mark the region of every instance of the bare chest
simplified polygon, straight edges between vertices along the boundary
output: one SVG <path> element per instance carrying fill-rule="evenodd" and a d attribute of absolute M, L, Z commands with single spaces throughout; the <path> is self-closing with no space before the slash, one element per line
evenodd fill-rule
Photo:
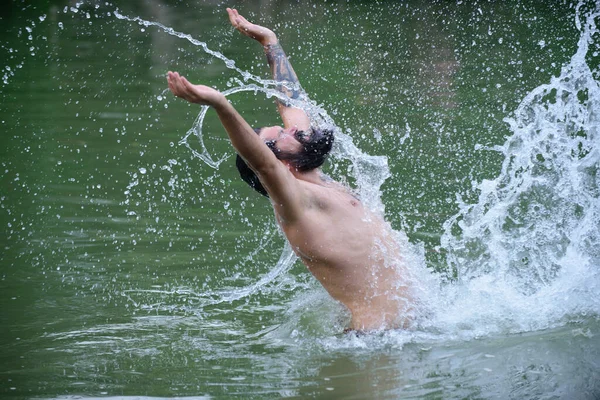
<path fill-rule="evenodd" d="M 282 229 L 297 255 L 301 257 L 306 265 L 313 266 L 341 268 L 348 265 L 358 263 L 366 263 L 373 244 L 373 238 L 375 233 L 373 216 L 366 211 L 358 200 L 347 194 L 334 198 L 319 199 L 320 203 L 306 209 L 299 220 L 292 224 L 279 221 Z"/>

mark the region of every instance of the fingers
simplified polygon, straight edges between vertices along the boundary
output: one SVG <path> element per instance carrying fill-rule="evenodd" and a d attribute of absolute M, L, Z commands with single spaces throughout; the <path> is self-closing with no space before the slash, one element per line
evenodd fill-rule
<path fill-rule="evenodd" d="M 245 24 L 250 24 L 250 22 L 242 16 L 240 15 L 238 15 L 238 20 Z"/>
<path fill-rule="evenodd" d="M 235 14 L 234 10 L 227 8 L 227 10 L 230 22 L 233 25 L 231 26 L 237 27 L 236 17 Z"/>
<path fill-rule="evenodd" d="M 237 9 L 226 8 L 229 18 L 231 25 L 240 31 L 240 32 L 245 33 L 249 28 L 252 24 L 246 19 L 238 13 Z"/>
<path fill-rule="evenodd" d="M 187 90 L 193 89 L 193 85 L 184 77 L 182 76 L 180 80 L 181 83 L 183 88 Z"/>
<path fill-rule="evenodd" d="M 174 73 L 170 71 L 168 73 L 168 84 L 169 88 L 174 95 L 177 95 L 177 90 L 175 82 L 175 73 Z"/>
<path fill-rule="evenodd" d="M 179 74 L 176 72 L 175 71 L 172 75 L 171 82 L 172 82 L 173 90 L 173 94 L 178 97 L 182 96 L 181 95 L 181 90 L 179 82 Z"/>
<path fill-rule="evenodd" d="M 236 22 L 237 20 L 239 24 L 249 25 L 253 25 L 248 20 L 237 12 L 237 10 L 234 10 L 236 15 Z"/>
<path fill-rule="evenodd" d="M 171 92 L 175 95 L 176 91 L 174 84 L 174 73 L 170 71 L 169 70 L 167 76 L 168 86 Z"/>
<path fill-rule="evenodd" d="M 227 8 L 228 15 L 230 20 L 230 23 L 235 27 L 239 29 L 239 26 L 243 21 L 240 19 L 241 17 L 236 9 Z"/>
<path fill-rule="evenodd" d="M 184 84 L 181 80 L 186 78 L 181 77 L 177 72 L 173 72 L 169 71 L 168 74 L 168 84 L 169 88 L 174 95 L 181 98 L 184 92 Z"/>
<path fill-rule="evenodd" d="M 181 76 L 177 73 L 175 73 L 176 75 L 176 80 L 177 96 L 180 97 L 184 98 L 187 93 L 187 92 L 184 81 L 183 81 L 185 78 Z"/>
<path fill-rule="evenodd" d="M 169 71 L 167 76 L 168 86 L 169 90 L 173 93 L 174 89 L 171 80 L 171 71 Z"/>

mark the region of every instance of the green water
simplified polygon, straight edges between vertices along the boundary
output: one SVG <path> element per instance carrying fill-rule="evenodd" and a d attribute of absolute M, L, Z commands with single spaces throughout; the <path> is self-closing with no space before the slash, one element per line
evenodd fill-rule
<path fill-rule="evenodd" d="M 269 74 L 259 46 L 234 32 L 227 21 L 224 1 L 146 1 L 114 3 L 85 2 L 73 13 L 74 2 L 13 1 L 1 6 L 0 55 L 4 84 L 0 83 L 0 180 L 0 396 L 18 398 L 51 398 L 69 396 L 200 396 L 224 398 L 598 398 L 599 322 L 590 317 L 548 330 L 462 340 L 417 339 L 383 334 L 365 339 L 341 336 L 345 315 L 300 264 L 254 293 L 239 295 L 271 270 L 284 248 L 268 203 L 244 184 L 233 167 L 232 150 L 214 113 L 208 113 L 204 140 L 215 158 L 230 157 L 215 171 L 178 144 L 200 111 L 166 93 L 165 71 L 177 70 L 193 81 L 226 90 L 240 76 L 187 41 L 152 27 L 146 28 L 108 15 L 117 5 L 123 14 L 158 22 L 193 36 L 236 62 L 237 67 L 266 78 Z M 274 1 L 260 5 L 236 2 L 239 12 L 276 30 L 306 91 L 367 154 L 387 156 L 392 175 L 381 188 L 388 221 L 416 243 L 423 243 L 429 269 L 447 271 L 439 244 L 443 222 L 457 211 L 456 193 L 473 200 L 472 182 L 496 176 L 503 158 L 496 152 L 475 147 L 502 144 L 510 132 L 502 119 L 515 109 L 525 95 L 560 72 L 578 46 L 573 3 L 566 1 L 434 2 L 298 2 Z M 279 123 L 273 103 L 260 94 L 244 93 L 229 97 L 239 111 L 254 127 Z M 325 169 L 339 179 L 346 179 L 348 165 L 341 161 Z"/>

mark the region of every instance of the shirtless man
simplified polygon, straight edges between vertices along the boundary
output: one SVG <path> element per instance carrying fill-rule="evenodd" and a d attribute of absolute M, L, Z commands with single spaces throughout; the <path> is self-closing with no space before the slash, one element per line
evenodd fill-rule
<path fill-rule="evenodd" d="M 402 283 L 404 269 L 399 248 L 387 223 L 364 207 L 344 186 L 324 176 L 319 169 L 331 147 L 333 140 L 332 133 L 311 128 L 310 120 L 304 110 L 289 106 L 280 101 L 276 102 L 284 127 L 273 126 L 254 131 L 221 93 L 207 86 L 191 84 L 187 79 L 176 72 L 168 71 L 168 85 L 173 94 L 190 102 L 210 106 L 215 110 L 239 156 L 238 167 L 249 166 L 250 176 L 243 178 L 254 188 L 269 197 L 278 223 L 296 254 L 330 294 L 350 310 L 352 317 L 349 329 L 363 331 L 405 327 L 410 320 L 410 297 L 406 283 Z M 258 41 L 264 48 L 274 80 L 287 82 L 278 88 L 290 98 L 298 98 L 298 79 L 274 33 L 269 29 L 250 23 L 234 9 L 227 9 L 231 24 L 243 34 Z"/>

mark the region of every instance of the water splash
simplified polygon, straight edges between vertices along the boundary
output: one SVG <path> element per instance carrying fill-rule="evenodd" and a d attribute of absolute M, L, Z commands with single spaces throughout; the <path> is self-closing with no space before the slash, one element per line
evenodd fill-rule
<path fill-rule="evenodd" d="M 179 142 L 180 145 L 183 145 L 189 149 L 195 157 L 199 158 L 212 168 L 218 169 L 221 163 L 226 160 L 229 156 L 224 156 L 215 161 L 207 149 L 204 143 L 202 128 L 207 113 L 210 108 L 209 106 L 203 105 L 193 125 Z M 226 97 L 236 93 L 250 91 L 256 93 L 260 91 L 265 93 L 269 97 L 273 96 L 285 101 L 287 98 L 283 96 L 280 92 L 265 87 L 261 87 L 254 84 L 245 85 L 238 81 L 240 86 L 220 92 Z M 198 151 L 191 146 L 189 142 L 189 139 L 192 135 L 196 137 L 202 151 Z"/>
<path fill-rule="evenodd" d="M 390 175 L 386 156 L 369 156 L 355 146 L 351 137 L 343 133 L 326 111 L 314 101 L 310 99 L 297 83 L 283 82 L 260 78 L 235 66 L 235 62 L 222 54 L 209 48 L 206 43 L 198 40 L 185 33 L 178 32 L 157 22 L 147 21 L 137 17 L 129 17 L 116 10 L 113 13 L 116 18 L 139 24 L 145 27 L 155 27 L 170 35 L 187 40 L 201 49 L 206 53 L 224 62 L 227 67 L 240 75 L 241 79 L 233 79 L 239 86 L 223 91 L 224 96 L 228 96 L 243 92 L 263 93 L 268 98 L 274 97 L 291 106 L 303 109 L 308 114 L 313 126 L 333 129 L 336 140 L 332 155 L 334 159 L 350 161 L 352 167 L 350 171 L 356 179 L 359 195 L 366 206 L 375 211 L 383 214 L 384 208 L 381 198 L 380 187 Z M 206 293 L 201 296 L 194 296 L 204 305 L 236 300 L 246 297 L 288 272 L 296 260 L 287 242 L 279 261 L 275 267 L 252 285 L 226 293 Z M 205 146 L 203 136 L 203 122 L 210 107 L 203 105 L 193 125 L 178 143 L 189 149 L 193 155 L 211 167 L 216 169 L 230 156 L 213 157 Z M 302 94 L 298 99 L 290 99 L 275 88 L 281 84 Z M 191 136 L 195 137 L 200 149 L 196 150 L 189 142 Z M 129 292 L 124 295 L 130 296 Z"/>
<path fill-rule="evenodd" d="M 238 73 L 242 79 L 235 80 L 240 86 L 221 92 L 226 96 L 245 91 L 250 91 L 255 93 L 262 92 L 268 97 L 275 97 L 291 106 L 303 109 L 309 116 L 313 125 L 333 129 L 336 137 L 336 142 L 332 156 L 339 160 L 349 160 L 352 166 L 351 171 L 357 182 L 358 189 L 363 201 L 369 208 L 383 213 L 384 207 L 380 200 L 380 188 L 384 181 L 390 176 L 386 156 L 371 156 L 364 153 L 354 145 L 352 138 L 344 133 L 324 109 L 308 97 L 298 83 L 276 81 L 269 79 L 263 79 L 235 66 L 235 61 L 228 58 L 219 52 L 210 49 L 206 43 L 193 38 L 191 35 L 179 32 L 158 22 L 148 21 L 138 17 L 129 17 L 116 10 L 112 12 L 116 18 L 139 24 L 146 27 L 155 27 L 170 35 L 186 40 L 199 47 L 206 53 L 222 61 L 230 69 Z M 209 153 L 204 144 L 202 129 L 203 122 L 209 107 L 203 106 L 193 126 L 179 142 L 190 150 L 194 156 L 199 158 L 212 168 L 217 168 L 228 156 L 221 157 L 217 160 Z M 291 90 L 301 91 L 300 99 L 290 99 L 275 88 L 282 85 Z M 189 144 L 188 140 L 192 134 L 196 137 L 201 148 L 198 152 Z"/>
<path fill-rule="evenodd" d="M 470 337 L 497 331 L 520 331 L 544 328 L 573 313 L 599 312 L 597 301 L 588 299 L 598 288 L 596 268 L 600 262 L 599 247 L 599 144 L 598 128 L 600 96 L 594 73 L 586 63 L 586 56 L 597 30 L 594 20 L 599 16 L 597 12 L 588 14 L 583 25 L 577 21 L 581 34 L 577 52 L 556 78 L 532 91 L 522 102 L 512 117 L 505 119 L 514 134 L 503 145 L 494 147 L 506 157 L 497 179 L 484 181 L 475 188 L 481 193 L 476 204 L 459 203 L 460 211 L 445 223 L 441 246 L 447 251 L 449 267 L 455 272 L 456 283 L 444 287 L 432 300 L 439 315 L 431 321 L 430 327 L 447 332 L 465 331 Z M 337 141 L 332 154 L 334 161 L 349 161 L 359 194 L 369 208 L 383 213 L 380 188 L 389 175 L 386 157 L 367 155 L 355 146 L 351 137 L 342 131 L 324 109 L 305 95 L 292 101 L 275 89 L 278 82 L 262 79 L 236 67 L 235 62 L 208 48 L 205 43 L 155 22 L 124 16 L 117 11 L 113 13 L 117 18 L 147 26 L 154 26 L 171 35 L 190 41 L 240 75 L 239 86 L 222 92 L 227 96 L 243 92 L 263 93 L 266 97 L 276 97 L 306 111 L 315 125 L 333 127 Z M 231 291 L 202 294 L 200 303 L 213 304 L 245 298 L 271 283 L 290 269 L 295 260 L 285 248 L 276 268 L 252 285 Z M 209 106 L 201 109 L 193 126 L 179 142 L 212 168 L 217 168 L 229 156 L 213 157 L 204 145 L 202 127 Z M 201 150 L 196 150 L 188 141 L 193 134 L 197 139 Z M 581 4 L 576 12 L 579 19 Z"/>
<path fill-rule="evenodd" d="M 269 272 L 264 275 L 257 281 L 249 286 L 228 290 L 224 289 L 220 290 L 208 290 L 201 293 L 189 288 L 181 287 L 170 290 L 154 289 L 131 289 L 123 290 L 121 294 L 137 307 L 141 309 L 156 310 L 161 310 L 166 307 L 171 311 L 173 307 L 167 305 L 173 303 L 173 298 L 183 298 L 182 303 L 186 305 L 181 308 L 185 311 L 190 311 L 193 313 L 201 312 L 204 307 L 212 306 L 227 302 L 230 303 L 255 294 L 265 289 L 282 275 L 287 272 L 297 259 L 290 245 L 286 242 L 279 259 Z M 249 262 L 257 254 L 272 240 L 271 236 L 246 257 L 244 261 Z M 170 299 L 165 303 L 162 302 L 156 303 L 156 298 L 161 298 Z M 193 304 L 192 310 L 187 304 Z M 146 303 L 151 298 L 151 304 Z"/>
<path fill-rule="evenodd" d="M 494 148 L 505 156 L 501 171 L 496 179 L 483 181 L 475 188 L 480 194 L 476 204 L 460 203 L 460 211 L 445 223 L 441 246 L 448 252 L 448 261 L 459 283 L 452 288 L 455 304 L 446 304 L 454 310 L 447 313 L 446 322 L 465 323 L 485 329 L 495 324 L 517 330 L 537 329 L 559 321 L 570 315 L 600 314 L 600 303 L 596 294 L 599 288 L 600 242 L 600 88 L 586 59 L 598 30 L 595 22 L 600 15 L 599 9 L 589 13 L 580 24 L 581 2 L 577 8 L 577 27 L 581 32 L 577 52 L 550 83 L 541 85 L 526 96 L 511 117 L 505 119 L 513 134 L 503 145 Z"/>

